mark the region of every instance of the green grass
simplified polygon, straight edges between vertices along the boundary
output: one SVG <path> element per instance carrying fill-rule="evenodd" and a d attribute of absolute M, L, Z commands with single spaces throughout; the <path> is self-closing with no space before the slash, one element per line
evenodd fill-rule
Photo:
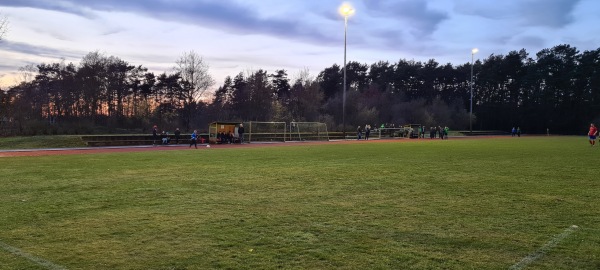
<path fill-rule="evenodd" d="M 225 149 L 212 149 L 60 156 L 0 158 L 0 242 L 70 269 L 498 269 L 506 269 L 540 248 L 573 224 L 580 228 L 525 269 L 600 269 L 600 227 L 598 164 L 600 149 L 589 147 L 584 137 L 551 137 L 432 141 L 401 143 L 362 143 L 358 144 Z M 7 269 L 44 269 L 25 258 L 0 249 L 0 265 Z"/>
<path fill-rule="evenodd" d="M 0 150 L 21 149 L 53 148 L 60 148 L 83 147 L 87 145 L 82 141 L 81 136 L 71 135 L 53 135 L 51 136 L 40 136 L 18 137 L 0 137 Z"/>

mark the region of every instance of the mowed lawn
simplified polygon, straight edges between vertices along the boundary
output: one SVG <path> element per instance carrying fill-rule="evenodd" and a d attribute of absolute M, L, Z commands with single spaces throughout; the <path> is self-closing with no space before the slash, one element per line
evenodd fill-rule
<path fill-rule="evenodd" d="M 348 144 L 298 145 L 276 147 L 183 150 L 83 155 L 0 158 L 0 269 L 415 269 L 533 269 L 600 269 L 600 146 L 589 147 L 586 137 L 508 137 L 495 139 L 417 140 L 390 142 L 360 142 Z"/>

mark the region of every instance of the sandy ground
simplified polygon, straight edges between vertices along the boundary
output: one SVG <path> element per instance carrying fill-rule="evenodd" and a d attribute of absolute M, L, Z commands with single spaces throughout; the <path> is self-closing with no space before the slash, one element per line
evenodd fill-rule
<path fill-rule="evenodd" d="M 410 139 L 400 138 L 398 139 L 375 139 L 366 141 L 364 140 L 354 140 L 317 142 L 313 141 L 309 142 L 293 142 L 261 143 L 230 144 L 220 145 L 211 145 L 208 148 L 206 144 L 199 144 L 198 149 L 192 148 L 186 145 L 150 146 L 134 146 L 112 147 L 95 147 L 73 148 L 37 149 L 3 150 L 0 150 L 0 157 L 38 156 L 62 155 L 107 153 L 130 152 L 159 151 L 186 150 L 191 151 L 212 151 L 220 149 L 235 148 L 268 147 L 281 147 L 286 146 L 309 145 L 341 144 L 388 143 L 427 143 L 441 139 Z M 510 136 L 476 136 L 471 137 L 450 137 L 449 140 L 454 140 L 458 139 L 463 140 L 486 139 L 493 138 L 510 138 Z"/>

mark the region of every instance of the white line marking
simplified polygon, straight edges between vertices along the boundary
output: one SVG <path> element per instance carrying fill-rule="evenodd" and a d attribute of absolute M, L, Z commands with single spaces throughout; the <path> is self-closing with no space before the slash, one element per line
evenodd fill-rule
<path fill-rule="evenodd" d="M 518 270 L 522 269 L 531 263 L 539 259 L 544 256 L 547 252 L 556 246 L 564 239 L 570 235 L 574 232 L 579 228 L 577 225 L 573 225 L 566 229 L 560 234 L 556 236 L 539 249 L 534 252 L 535 253 L 530 254 L 526 257 L 516 264 L 510 267 L 509 269 L 514 270 Z"/>
<path fill-rule="evenodd" d="M 51 270 L 66 270 L 66 268 L 59 265 L 57 265 L 51 262 L 33 255 L 23 251 L 15 247 L 13 247 L 4 243 L 0 241 L 0 247 L 5 250 L 15 255 L 23 257 L 39 265 Z"/>

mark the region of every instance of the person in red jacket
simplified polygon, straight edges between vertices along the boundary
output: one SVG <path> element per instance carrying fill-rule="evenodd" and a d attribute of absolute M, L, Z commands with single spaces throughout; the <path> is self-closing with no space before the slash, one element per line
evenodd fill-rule
<path fill-rule="evenodd" d="M 591 126 L 590 127 L 588 135 L 589 137 L 589 141 L 592 147 L 593 145 L 594 147 L 595 143 L 596 137 L 598 133 L 598 130 L 593 123 L 589 125 Z"/>

